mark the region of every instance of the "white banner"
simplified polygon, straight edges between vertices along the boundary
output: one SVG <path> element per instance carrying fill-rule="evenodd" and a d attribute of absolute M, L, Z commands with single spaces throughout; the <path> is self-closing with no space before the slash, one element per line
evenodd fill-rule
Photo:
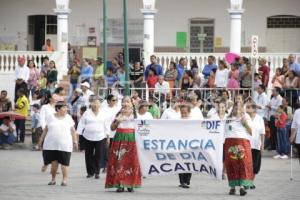
<path fill-rule="evenodd" d="M 217 121 L 175 120 L 136 120 L 136 141 L 139 160 L 143 176 L 176 174 L 181 173 L 201 173 L 210 175 L 221 180 L 222 174 L 222 166 L 223 144 L 224 130 L 221 121 Z"/>

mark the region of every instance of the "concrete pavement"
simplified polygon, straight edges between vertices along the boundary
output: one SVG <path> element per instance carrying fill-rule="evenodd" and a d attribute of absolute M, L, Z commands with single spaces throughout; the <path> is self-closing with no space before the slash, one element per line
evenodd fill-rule
<path fill-rule="evenodd" d="M 270 157 L 270 153 L 263 158 L 261 173 L 257 176 L 256 183 L 257 189 L 248 191 L 247 196 L 243 197 L 237 196 L 228 196 L 229 189 L 226 181 L 217 181 L 207 176 L 201 175 L 193 175 L 190 189 L 178 188 L 178 176 L 151 177 L 143 180 L 143 187 L 137 190 L 133 193 L 126 192 L 121 194 L 114 192 L 114 190 L 104 190 L 105 174 L 101 174 L 100 180 L 85 178 L 85 173 L 84 153 L 73 153 L 71 158 L 70 175 L 67 187 L 60 187 L 61 173 L 58 177 L 56 186 L 47 186 L 50 179 L 49 169 L 46 173 L 40 172 L 42 161 L 41 152 L 37 152 L 23 149 L 21 150 L 0 150 L 0 200 L 14 200 L 18 199 L 23 200 L 56 200 L 65 199 L 91 200 L 96 199 L 125 200 L 129 199 L 148 200 L 152 199 L 165 200 L 182 200 L 186 199 L 190 200 L 197 199 L 213 200 L 222 199 L 241 199 L 239 198 L 258 200 L 293 200 L 300 199 L 300 166 L 298 160 L 293 159 L 294 173 L 294 180 L 290 182 L 290 160 L 275 160 Z"/>

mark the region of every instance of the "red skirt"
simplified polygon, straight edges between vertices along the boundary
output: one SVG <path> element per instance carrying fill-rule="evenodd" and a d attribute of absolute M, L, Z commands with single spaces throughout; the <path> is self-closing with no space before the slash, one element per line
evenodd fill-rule
<path fill-rule="evenodd" d="M 136 188 L 141 186 L 141 172 L 139 164 L 135 139 L 134 129 L 118 129 L 117 130 L 110 149 L 108 163 L 107 174 L 106 179 L 105 188 Z"/>
<path fill-rule="evenodd" d="M 225 160 L 225 162 L 224 162 L 230 187 L 241 186 L 251 186 L 254 184 L 252 183 L 253 177 L 253 171 L 252 158 L 251 147 L 249 141 L 245 139 L 235 138 L 226 138 L 224 146 Z"/>

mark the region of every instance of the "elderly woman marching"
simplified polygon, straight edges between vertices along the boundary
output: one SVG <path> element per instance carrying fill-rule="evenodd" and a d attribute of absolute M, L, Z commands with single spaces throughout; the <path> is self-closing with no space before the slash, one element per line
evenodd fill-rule
<path fill-rule="evenodd" d="M 127 96 L 123 98 L 121 111 L 117 114 L 115 119 L 110 126 L 112 131 L 116 130 L 116 133 L 112 142 L 109 155 L 107 174 L 106 179 L 105 188 L 117 188 L 117 192 L 124 192 L 124 188 L 126 187 L 128 192 L 133 192 L 133 188 L 141 187 L 141 174 L 140 167 L 138 159 L 137 150 L 135 142 L 135 132 L 134 134 L 135 125 L 132 119 L 136 118 L 136 114 L 134 106 L 130 97 Z"/>
<path fill-rule="evenodd" d="M 247 194 L 245 187 L 250 187 L 254 184 L 252 183 L 253 177 L 252 156 L 251 151 L 250 140 L 252 132 L 251 128 L 251 120 L 249 116 L 244 113 L 244 110 L 241 104 L 235 104 L 229 117 L 230 121 L 226 124 L 225 133 L 225 142 L 224 146 L 225 160 L 225 168 L 226 168 L 229 185 L 231 188 L 229 194 L 234 196 L 236 186 L 240 186 L 240 195 L 243 196 Z"/>
<path fill-rule="evenodd" d="M 85 158 L 87 174 L 86 178 L 90 178 L 95 176 L 95 179 L 99 179 L 100 168 L 101 150 L 105 144 L 106 139 L 107 137 L 109 142 L 109 133 L 110 133 L 109 129 L 110 123 L 109 125 L 104 112 L 100 112 L 100 108 L 101 104 L 98 97 L 95 96 L 90 98 L 90 105 L 91 109 L 88 109 L 83 115 L 80 120 L 77 129 L 78 134 L 82 134 L 85 141 Z"/>
<path fill-rule="evenodd" d="M 65 102 L 58 102 L 55 106 L 56 113 L 48 118 L 46 124 L 44 131 L 39 141 L 39 145 L 41 148 L 43 143 L 43 155 L 45 164 L 47 165 L 51 163 L 51 172 L 52 178 L 48 185 L 56 185 L 56 177 L 57 173 L 58 165 L 61 164 L 61 166 L 63 177 L 62 181 L 61 186 L 67 186 L 68 171 L 71 155 L 72 150 L 73 152 L 73 147 L 77 150 L 77 145 L 76 134 L 74 126 L 74 122 L 71 117 L 71 116 L 67 114 L 67 106 Z"/>

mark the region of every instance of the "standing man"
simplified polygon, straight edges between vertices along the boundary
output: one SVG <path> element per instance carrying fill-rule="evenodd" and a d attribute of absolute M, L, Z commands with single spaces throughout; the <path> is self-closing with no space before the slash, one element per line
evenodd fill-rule
<path fill-rule="evenodd" d="M 161 108 L 163 104 L 167 98 L 168 95 L 170 95 L 170 91 L 169 82 L 168 82 L 164 80 L 164 76 L 160 75 L 158 79 L 158 81 L 155 85 L 155 91 L 154 89 L 155 97 L 156 95 L 159 99 L 159 104 Z"/>
<path fill-rule="evenodd" d="M 23 89 L 24 89 L 25 94 L 27 97 L 27 82 L 29 78 L 29 69 L 26 65 L 25 67 L 25 58 L 24 56 L 22 57 L 18 57 L 18 65 L 15 70 L 15 78 L 16 82 L 15 87 L 15 97 L 14 102 L 18 101 L 17 100 L 17 91 L 22 88 Z"/>
<path fill-rule="evenodd" d="M 204 75 L 205 83 L 207 82 L 210 75 L 213 70 L 218 68 L 216 64 L 215 63 L 215 57 L 211 55 L 209 56 L 208 57 L 208 64 L 205 65 L 203 69 L 202 74 Z"/>
<path fill-rule="evenodd" d="M 297 75 L 300 75 L 300 66 L 296 61 L 296 56 L 292 54 L 290 54 L 288 59 L 289 61 L 289 70 L 291 71 L 295 71 Z"/>
<path fill-rule="evenodd" d="M 246 105 L 246 111 L 249 115 L 251 119 L 252 123 L 251 122 L 252 128 L 251 126 L 252 131 L 252 135 L 250 140 L 252 156 L 253 172 L 253 180 L 254 182 L 255 175 L 259 173 L 261 165 L 261 154 L 264 149 L 264 145 L 265 127 L 263 118 L 260 115 L 256 114 L 256 105 L 253 103 L 251 103 Z M 254 189 L 256 188 L 254 184 L 250 187 L 250 189 Z"/>
<path fill-rule="evenodd" d="M 267 63 L 266 59 L 262 58 L 260 59 L 259 60 L 259 66 L 260 66 L 258 70 L 260 75 L 262 76 L 262 84 L 267 88 L 268 86 L 270 74 L 270 69 L 268 65 L 267 67 Z"/>
<path fill-rule="evenodd" d="M 24 116 L 24 119 L 16 119 L 15 121 L 17 136 L 17 141 L 19 141 L 22 143 L 24 143 L 25 137 L 25 124 L 26 118 L 28 115 L 29 105 L 30 107 L 29 102 L 26 96 L 25 97 L 25 92 L 22 88 L 18 90 L 17 93 L 18 98 L 15 105 L 16 113 L 20 114 L 20 115 Z"/>
<path fill-rule="evenodd" d="M 142 92 L 140 88 L 145 88 L 146 86 L 145 82 L 144 81 L 144 69 L 141 65 L 139 61 L 135 61 L 134 64 L 133 68 L 130 68 L 130 75 L 129 73 L 131 83 L 134 87 L 138 93 L 141 98 L 142 96 Z"/>
<path fill-rule="evenodd" d="M 185 188 L 189 188 L 190 182 L 192 175 L 192 173 L 180 173 L 179 175 L 179 179 L 180 183 L 179 187 Z M 183 104 L 182 106 L 181 104 L 180 111 L 181 115 L 181 119 L 188 120 L 190 119 L 191 109 L 191 107 L 187 104 Z"/>
<path fill-rule="evenodd" d="M 155 55 L 152 55 L 150 58 L 151 64 L 150 64 L 146 67 L 144 77 L 145 75 L 145 80 L 147 81 L 150 69 L 153 69 L 156 73 L 156 75 L 163 75 L 163 69 L 161 65 L 157 63 L 157 59 Z"/>
<path fill-rule="evenodd" d="M 265 92 L 266 89 L 264 85 L 261 84 L 257 89 L 256 95 L 254 97 L 254 101 L 256 105 L 256 113 L 262 117 L 263 118 L 267 118 L 267 107 L 265 107 L 269 104 L 269 100 L 266 93 Z"/>
<path fill-rule="evenodd" d="M 47 51 L 51 52 L 55 51 L 55 50 L 51 43 L 51 40 L 48 38 L 46 41 L 46 45 L 45 43 L 42 47 L 42 51 Z"/>

